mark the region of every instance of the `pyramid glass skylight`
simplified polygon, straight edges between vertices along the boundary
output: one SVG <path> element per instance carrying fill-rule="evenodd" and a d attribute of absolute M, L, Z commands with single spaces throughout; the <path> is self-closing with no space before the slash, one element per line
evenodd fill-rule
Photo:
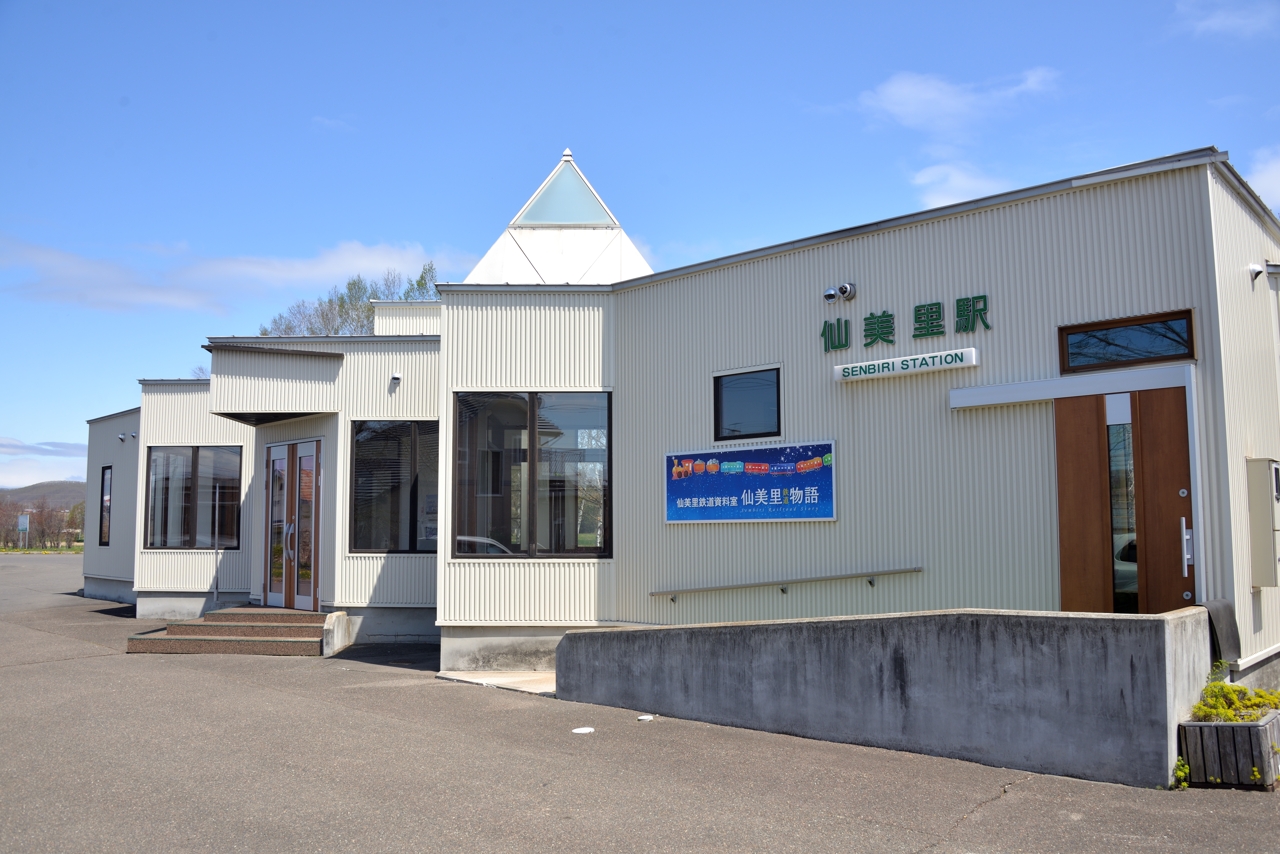
<path fill-rule="evenodd" d="M 555 174 L 512 225 L 519 226 L 568 225 L 589 225 L 608 226 L 616 224 L 574 167 L 565 161 L 558 168 Z"/>

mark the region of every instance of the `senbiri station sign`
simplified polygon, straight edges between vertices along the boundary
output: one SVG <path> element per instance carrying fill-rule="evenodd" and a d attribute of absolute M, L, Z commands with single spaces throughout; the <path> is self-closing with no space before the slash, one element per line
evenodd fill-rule
<path fill-rule="evenodd" d="M 903 357 L 838 366 L 834 366 L 834 379 L 839 382 L 845 382 L 917 374 L 929 372 L 977 366 L 979 362 L 977 348 L 960 349 L 907 357 Z"/>
<path fill-rule="evenodd" d="M 831 441 L 816 443 L 717 449 L 705 452 L 667 455 L 664 464 L 666 485 L 666 523 L 795 521 L 835 520 L 834 475 L 834 445 Z"/>

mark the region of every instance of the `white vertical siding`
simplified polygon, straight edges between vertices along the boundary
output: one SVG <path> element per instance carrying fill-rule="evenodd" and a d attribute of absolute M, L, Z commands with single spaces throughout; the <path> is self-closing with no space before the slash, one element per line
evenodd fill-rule
<path fill-rule="evenodd" d="M 208 591 L 214 589 L 215 579 L 220 592 L 244 592 L 249 590 L 251 561 L 255 543 L 253 521 L 261 511 L 257 492 L 252 489 L 257 463 L 253 428 L 209 412 L 209 382 L 182 381 L 169 383 L 148 382 L 143 385 L 139 435 L 140 455 L 136 505 L 139 511 L 135 527 L 138 549 L 135 589 L 142 591 Z M 240 525 L 240 549 L 215 552 L 205 550 L 145 549 L 148 447 L 191 445 L 240 446 L 242 507 Z"/>
<path fill-rule="evenodd" d="M 1204 167 L 1083 188 L 840 240 L 624 291 L 617 295 L 617 393 L 614 399 L 614 506 L 619 620 L 670 623 L 885 612 L 963 606 L 1038 609 L 1058 608 L 1056 484 L 1052 406 L 1036 404 L 952 412 L 946 401 L 950 388 L 1058 377 L 1057 326 L 1185 308 L 1212 315 L 1212 265 Z M 712 372 L 771 363 L 782 364 L 783 442 L 835 439 L 838 522 L 664 526 L 664 454 L 712 446 Z M 836 384 L 831 366 L 877 358 L 896 358 L 967 346 L 979 349 L 980 368 Z M 922 574 L 797 585 L 784 596 L 775 588 L 688 594 L 673 603 L 651 591 L 922 566 Z M 991 330 L 964 335 L 953 332 L 955 299 L 979 294 L 989 296 Z M 915 304 L 942 301 L 948 330 L 944 337 L 912 340 L 912 314 Z M 887 310 L 897 317 L 897 344 L 862 348 L 862 320 L 867 314 Z M 851 349 L 824 354 L 818 335 L 824 319 L 850 319 L 854 338 Z M 856 299 L 827 307 L 820 292 L 845 280 L 858 283 Z"/>
<path fill-rule="evenodd" d="M 87 458 L 83 569 L 85 576 L 133 581 L 137 547 L 136 531 L 139 508 L 133 498 L 137 493 L 142 444 L 138 436 L 141 410 L 135 409 L 90 422 Z M 101 475 L 104 466 L 112 467 L 112 497 L 109 545 L 100 547 Z M 122 433 L 125 441 L 118 438 Z"/>
<path fill-rule="evenodd" d="M 337 380 L 344 361 L 339 358 L 287 354 L 287 348 L 281 347 L 278 353 L 217 349 L 213 350 L 210 409 L 215 412 L 236 413 L 311 413 L 336 411 L 338 405 Z M 308 349 L 321 350 L 327 349 L 318 344 Z"/>
<path fill-rule="evenodd" d="M 451 293 L 442 315 L 440 410 L 441 450 L 452 447 L 452 394 L 458 390 L 571 390 L 594 391 L 609 388 L 614 380 L 613 347 L 613 297 L 607 294 L 558 293 L 540 294 Z M 442 553 L 438 587 L 438 624 L 589 624 L 612 618 L 616 588 L 613 562 L 596 560 L 502 561 L 451 560 Z M 452 532 L 452 465 L 441 463 L 440 531 Z M 448 550 L 449 535 L 442 533 L 441 548 Z"/>
<path fill-rule="evenodd" d="M 1229 598 L 1235 603 L 1244 657 L 1280 645 L 1280 588 L 1252 589 L 1245 460 L 1249 458 L 1280 459 L 1280 319 L 1277 315 L 1276 296 L 1265 274 L 1251 280 L 1248 265 L 1280 260 L 1280 244 L 1216 170 L 1211 171 L 1210 178 L 1219 316 L 1212 332 L 1222 358 L 1206 381 L 1220 402 L 1206 419 L 1208 470 L 1217 476 L 1205 481 L 1217 514 L 1212 550 L 1216 568 L 1209 591 L 1211 598 Z"/>
<path fill-rule="evenodd" d="M 425 554 L 347 554 L 342 561 L 342 569 L 338 577 L 338 591 L 334 601 L 335 607 L 364 606 L 436 607 L 436 556 Z"/>
<path fill-rule="evenodd" d="M 441 307 L 439 303 L 410 302 L 375 302 L 374 307 L 374 335 L 438 335 L 440 331 L 440 321 Z"/>

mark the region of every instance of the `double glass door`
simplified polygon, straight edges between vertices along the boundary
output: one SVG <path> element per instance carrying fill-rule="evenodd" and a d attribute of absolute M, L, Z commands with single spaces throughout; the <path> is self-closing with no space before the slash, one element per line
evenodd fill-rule
<path fill-rule="evenodd" d="M 318 502 L 318 482 L 319 441 L 268 446 L 268 491 L 266 601 L 268 605 L 314 611 L 318 604 L 316 537 Z"/>

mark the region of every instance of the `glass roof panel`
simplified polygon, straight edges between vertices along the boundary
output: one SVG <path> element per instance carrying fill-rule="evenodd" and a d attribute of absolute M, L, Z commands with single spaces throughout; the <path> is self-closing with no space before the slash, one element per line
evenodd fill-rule
<path fill-rule="evenodd" d="M 615 223 L 575 169 L 566 162 L 561 165 L 555 175 L 536 197 L 523 214 L 516 220 L 515 225 L 612 225 Z"/>

